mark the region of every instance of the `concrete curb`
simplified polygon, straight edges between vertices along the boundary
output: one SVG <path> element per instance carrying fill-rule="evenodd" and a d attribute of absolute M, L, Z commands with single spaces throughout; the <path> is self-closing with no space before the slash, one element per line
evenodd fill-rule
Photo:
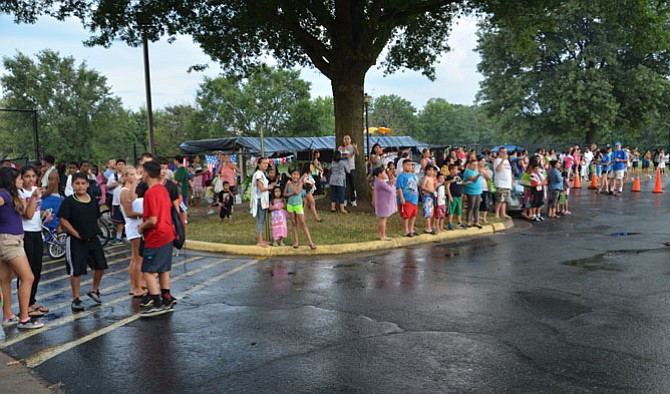
<path fill-rule="evenodd" d="M 449 231 L 436 235 L 422 235 L 410 238 L 398 237 L 388 241 L 376 241 L 330 245 L 318 245 L 317 250 L 312 250 L 306 245 L 296 249 L 289 246 L 281 247 L 270 247 L 264 248 L 253 245 L 240 245 L 224 244 L 189 240 L 185 241 L 185 248 L 189 250 L 237 255 L 265 257 L 282 256 L 303 256 L 334 255 L 375 251 L 399 248 L 415 245 L 431 243 L 442 243 L 474 236 L 491 235 L 515 227 L 511 219 L 504 222 L 485 225 L 483 229 L 469 228 L 465 230 Z"/>

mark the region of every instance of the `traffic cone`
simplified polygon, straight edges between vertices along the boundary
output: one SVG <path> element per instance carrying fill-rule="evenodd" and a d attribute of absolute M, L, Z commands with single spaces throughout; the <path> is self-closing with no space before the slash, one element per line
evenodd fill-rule
<path fill-rule="evenodd" d="M 662 186 L 661 176 L 660 172 L 660 168 L 657 168 L 656 175 L 656 179 L 655 186 L 653 192 L 654 193 L 663 193 Z"/>
<path fill-rule="evenodd" d="M 641 191 L 640 186 L 640 182 L 639 177 L 636 177 L 634 180 L 633 186 L 632 188 L 632 192 L 639 192 Z"/>
<path fill-rule="evenodd" d="M 591 178 L 591 183 L 589 187 L 587 188 L 592 189 L 597 189 L 598 187 L 598 178 L 594 173 Z"/>
<path fill-rule="evenodd" d="M 581 188 L 580 182 L 579 178 L 580 178 L 579 174 L 575 174 L 573 181 L 573 187 L 574 189 L 578 189 Z"/>

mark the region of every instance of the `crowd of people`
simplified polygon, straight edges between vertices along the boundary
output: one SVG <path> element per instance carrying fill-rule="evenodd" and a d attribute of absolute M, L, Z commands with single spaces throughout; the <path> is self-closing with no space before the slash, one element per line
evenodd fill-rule
<path fill-rule="evenodd" d="M 99 237 L 101 233 L 100 228 L 101 205 L 107 204 L 111 206 L 113 220 L 117 226 L 117 243 L 123 233 L 131 244 L 130 283 L 129 295 L 141 298 L 142 316 L 154 316 L 172 311 L 177 300 L 170 293 L 170 276 L 175 229 L 172 212 L 182 210 L 178 185 L 166 178 L 169 171 L 167 159 L 154 159 L 151 154 L 144 153 L 137 166 L 127 165 L 124 160 L 109 160 L 104 173 L 87 161 L 69 163 L 68 172 L 64 174 L 56 168 L 54 156 L 46 155 L 40 163 L 29 163 L 20 169 L 7 166 L 0 167 L 0 283 L 3 305 L 2 327 L 15 326 L 22 329 L 37 329 L 45 325 L 38 319 L 49 312 L 49 308 L 37 302 L 37 297 L 42 268 L 42 225 L 53 225 L 67 234 L 65 245 L 65 269 L 70 279 L 72 294 L 71 308 L 73 312 L 83 311 L 86 306 L 81 297 L 80 280 L 90 267 L 93 272 L 92 286 L 85 293 L 94 304 L 102 304 L 100 285 L 108 265 Z M 11 280 L 16 274 L 19 315 L 12 313 Z M 48 223 L 47 212 L 54 212 L 54 223 Z"/>
<path fill-rule="evenodd" d="M 50 310 L 36 300 L 42 267 L 42 225 L 56 226 L 67 234 L 65 263 L 72 290 L 71 309 L 76 312 L 85 308 L 80 289 L 80 277 L 87 274 L 87 266 L 93 270 L 93 281 L 86 294 L 95 304 L 103 303 L 99 287 L 108 265 L 99 240 L 101 205 L 108 205 L 116 231 L 115 243 L 122 242 L 122 234 L 131 245 L 129 295 L 140 298 L 144 315 L 151 316 L 170 311 L 176 303 L 169 286 L 174 230 L 171 213 L 177 211 L 186 224 L 188 205 L 197 210 L 206 206 L 208 216 L 218 210 L 220 219 L 229 224 L 238 199 L 241 171 L 228 155 L 220 154 L 214 167 L 203 168 L 197 156 L 185 160 L 181 155 L 169 160 L 144 153 L 135 167 L 120 159 L 109 159 L 103 170 L 88 161 L 72 162 L 57 167 L 53 156 L 47 154 L 42 161 L 16 169 L 3 164 L 0 170 L 0 284 L 4 298 L 2 326 L 16 325 L 20 328 L 38 328 L 44 325 L 38 320 Z M 488 222 L 488 212 L 498 218 L 509 218 L 508 205 L 519 194 L 521 214 L 526 219 L 537 222 L 570 214 L 569 195 L 576 181 L 596 184 L 598 193 L 617 195 L 624 192 L 624 182 L 630 178 L 651 177 L 655 171 L 665 174 L 668 158 L 663 149 L 653 151 L 627 147 L 618 142 L 612 146 L 573 147 L 561 152 L 539 149 L 532 154 L 525 150 L 467 151 L 462 147 L 450 149 L 435 156 L 429 149 L 424 149 L 418 162 L 412 161 L 411 152 L 385 152 L 379 144 L 374 145 L 366 163 L 373 208 L 378 218 L 377 237 L 388 242 L 387 219 L 398 212 L 402 223 L 402 234 L 407 237 L 481 227 Z M 299 247 L 299 232 L 303 233 L 311 250 L 317 249 L 305 218 L 309 211 L 316 223 L 321 222 L 314 195 L 329 188 L 331 212 L 347 213 L 357 205 L 355 162 L 360 152 L 346 135 L 334 154 L 330 166 L 324 166 L 317 151 L 313 152 L 311 160 L 282 174 L 264 158 L 257 159 L 250 186 L 250 211 L 256 222 L 256 244 L 264 248 L 271 244 L 263 237 L 264 227 L 269 224 L 272 246 L 284 246 L 290 235 L 294 249 Z M 17 278 L 19 316 L 12 313 L 10 283 L 14 274 Z M 421 213 L 423 229 L 417 231 L 416 220 Z M 54 212 L 55 219 L 45 221 L 45 212 Z"/>

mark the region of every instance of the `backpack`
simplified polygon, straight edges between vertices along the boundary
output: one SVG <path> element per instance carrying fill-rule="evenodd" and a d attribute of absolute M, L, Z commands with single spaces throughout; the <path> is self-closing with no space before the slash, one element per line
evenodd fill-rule
<path fill-rule="evenodd" d="M 89 179 L 89 186 L 87 190 L 88 194 L 97 201 L 99 202 L 102 197 L 102 191 L 99 185 L 95 179 Z"/>
<path fill-rule="evenodd" d="M 179 250 L 181 250 L 185 242 L 185 228 L 184 223 L 180 214 L 172 205 L 171 210 L 171 216 L 172 222 L 175 232 L 175 238 L 173 242 L 173 246 Z"/>

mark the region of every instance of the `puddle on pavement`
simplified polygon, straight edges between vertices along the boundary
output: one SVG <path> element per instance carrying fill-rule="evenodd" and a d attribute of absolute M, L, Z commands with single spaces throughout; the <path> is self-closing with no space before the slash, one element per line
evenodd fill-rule
<path fill-rule="evenodd" d="M 530 290 L 517 291 L 517 296 L 534 312 L 550 318 L 562 319 L 566 320 L 579 315 L 592 312 L 591 308 L 581 303 L 561 298 L 552 294 L 548 291 L 541 289 L 528 289 Z"/>
<path fill-rule="evenodd" d="M 564 265 L 579 268 L 586 272 L 599 271 L 603 271 L 622 272 L 621 268 L 612 265 L 605 260 L 628 255 L 638 255 L 642 253 L 650 251 L 645 249 L 634 249 L 632 250 L 618 250 L 605 252 L 591 257 L 566 261 L 562 263 Z"/>

